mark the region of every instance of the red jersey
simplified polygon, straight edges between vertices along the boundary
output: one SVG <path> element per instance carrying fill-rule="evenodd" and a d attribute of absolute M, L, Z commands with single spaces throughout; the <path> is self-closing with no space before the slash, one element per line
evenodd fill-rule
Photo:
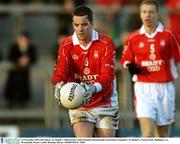
<path fill-rule="evenodd" d="M 133 80 L 135 81 L 148 82 L 166 82 L 174 80 L 177 76 L 176 66 L 176 62 L 180 62 L 180 47 L 174 35 L 169 30 L 165 29 L 161 23 L 160 22 L 156 30 L 152 35 L 148 35 L 145 31 L 143 26 L 142 25 L 141 29 L 134 32 L 130 34 L 125 44 L 122 57 L 120 61 L 123 67 L 126 67 L 127 62 L 128 63 L 133 63 L 137 64 L 141 71 L 141 74 L 135 75 L 134 74 Z"/>
<path fill-rule="evenodd" d="M 112 105 L 116 105 L 118 101 L 116 89 L 116 84 L 114 81 L 115 77 L 114 73 L 115 69 L 115 64 L 114 60 L 115 56 L 115 47 L 112 40 L 100 34 L 99 34 L 93 29 L 92 40 L 87 48 L 80 45 L 75 32 L 74 35 L 66 38 L 60 45 L 59 49 L 58 54 L 57 64 L 55 66 L 54 73 L 52 77 L 52 83 L 55 84 L 60 81 L 69 82 L 79 82 L 77 83 L 83 82 L 93 84 L 99 83 L 102 87 L 101 91 L 96 93 L 91 97 L 90 104 L 86 106 L 88 108 L 100 106 L 103 106 L 107 107 Z"/>
<path fill-rule="evenodd" d="M 180 7 L 180 0 L 166 0 L 166 5 L 169 10 L 169 15 L 170 27 L 173 32 L 174 33 L 175 33 L 178 39 L 179 42 L 180 40 L 180 26 L 179 22 L 180 16 L 180 9 L 179 11 Z"/>

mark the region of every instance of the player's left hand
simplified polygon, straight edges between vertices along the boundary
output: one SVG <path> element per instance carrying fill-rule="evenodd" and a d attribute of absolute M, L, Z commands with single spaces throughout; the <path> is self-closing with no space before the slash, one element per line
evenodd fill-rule
<path fill-rule="evenodd" d="M 129 71 L 132 75 L 136 74 L 140 74 L 141 72 L 140 68 L 136 65 L 138 64 L 133 63 L 129 63 L 128 62 L 127 67 Z"/>
<path fill-rule="evenodd" d="M 95 92 L 96 94 L 96 87 L 95 86 L 90 84 L 86 84 L 82 82 L 80 83 L 85 89 L 85 93 L 83 95 L 83 104 L 85 105 L 89 104 L 90 100 L 90 99 Z"/>
<path fill-rule="evenodd" d="M 65 83 L 62 81 L 58 83 L 57 82 L 54 88 L 54 96 L 58 104 L 61 105 L 60 98 L 60 90 Z"/>

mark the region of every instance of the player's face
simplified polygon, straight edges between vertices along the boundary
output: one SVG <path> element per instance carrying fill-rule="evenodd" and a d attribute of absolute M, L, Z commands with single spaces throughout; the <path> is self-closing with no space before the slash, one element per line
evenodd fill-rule
<path fill-rule="evenodd" d="M 73 22 L 72 22 L 74 30 L 77 35 L 78 38 L 80 42 L 84 42 L 87 43 L 91 41 L 92 33 L 92 23 L 89 21 L 87 16 L 73 16 Z"/>
<path fill-rule="evenodd" d="M 140 15 L 142 22 L 145 27 L 155 27 L 157 23 L 158 19 L 158 14 L 156 8 L 156 6 L 154 5 L 145 4 L 141 6 L 140 11 Z"/>

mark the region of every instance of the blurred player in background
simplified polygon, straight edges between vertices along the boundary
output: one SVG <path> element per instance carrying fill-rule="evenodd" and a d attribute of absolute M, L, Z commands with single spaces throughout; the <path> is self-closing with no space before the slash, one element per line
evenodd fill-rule
<path fill-rule="evenodd" d="M 100 137 L 114 137 L 115 135 L 116 129 L 118 129 L 118 96 L 116 88 L 116 81 L 114 73 L 115 69 L 115 47 L 111 39 L 102 35 L 96 31 L 93 27 L 93 13 L 91 9 L 85 6 L 79 6 L 73 11 L 72 16 L 72 23 L 74 30 L 74 34 L 70 36 L 63 40 L 59 47 L 57 63 L 56 63 L 53 76 L 52 78 L 52 82 L 55 87 L 55 98 L 59 103 L 60 94 L 56 91 L 59 89 L 67 82 L 77 82 L 89 87 L 84 94 L 84 103 L 79 109 L 69 110 L 70 118 L 73 129 L 76 137 L 91 137 L 95 136 Z"/>
<path fill-rule="evenodd" d="M 175 89 L 172 81 L 177 78 L 176 64 L 180 61 L 180 48 L 178 44 L 177 40 L 172 32 L 164 27 L 158 20 L 158 13 L 159 5 L 156 0 L 143 0 L 140 4 L 140 16 L 143 24 L 140 29 L 130 34 L 125 44 L 122 57 L 120 61 L 121 65 L 128 70 L 133 76 L 133 81 L 135 81 L 134 89 L 135 93 L 135 110 L 140 123 L 141 132 L 143 137 L 151 137 L 156 136 L 161 137 L 165 137 L 169 136 L 171 124 L 174 120 L 175 100 Z"/>
<path fill-rule="evenodd" d="M 169 26 L 173 32 L 177 37 L 177 38 L 180 43 L 180 25 L 179 21 L 180 17 L 180 0 L 165 0 L 165 6 L 167 7 L 168 11 L 168 16 Z"/>

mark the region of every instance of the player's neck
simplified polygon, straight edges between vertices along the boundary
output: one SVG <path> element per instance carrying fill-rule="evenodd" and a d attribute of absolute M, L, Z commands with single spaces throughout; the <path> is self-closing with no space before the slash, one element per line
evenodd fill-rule
<path fill-rule="evenodd" d="M 145 26 L 144 28 L 147 34 L 148 33 L 150 35 L 154 33 L 156 29 L 156 26 L 151 27 L 147 27 Z"/>
<path fill-rule="evenodd" d="M 152 25 L 148 25 L 150 26 L 144 25 L 144 28 L 147 34 L 148 33 L 150 35 L 154 33 L 156 30 L 158 24 L 154 24 Z"/>
<path fill-rule="evenodd" d="M 91 41 L 91 38 L 90 38 L 86 40 L 79 40 L 79 42 L 82 46 L 86 47 Z"/>

